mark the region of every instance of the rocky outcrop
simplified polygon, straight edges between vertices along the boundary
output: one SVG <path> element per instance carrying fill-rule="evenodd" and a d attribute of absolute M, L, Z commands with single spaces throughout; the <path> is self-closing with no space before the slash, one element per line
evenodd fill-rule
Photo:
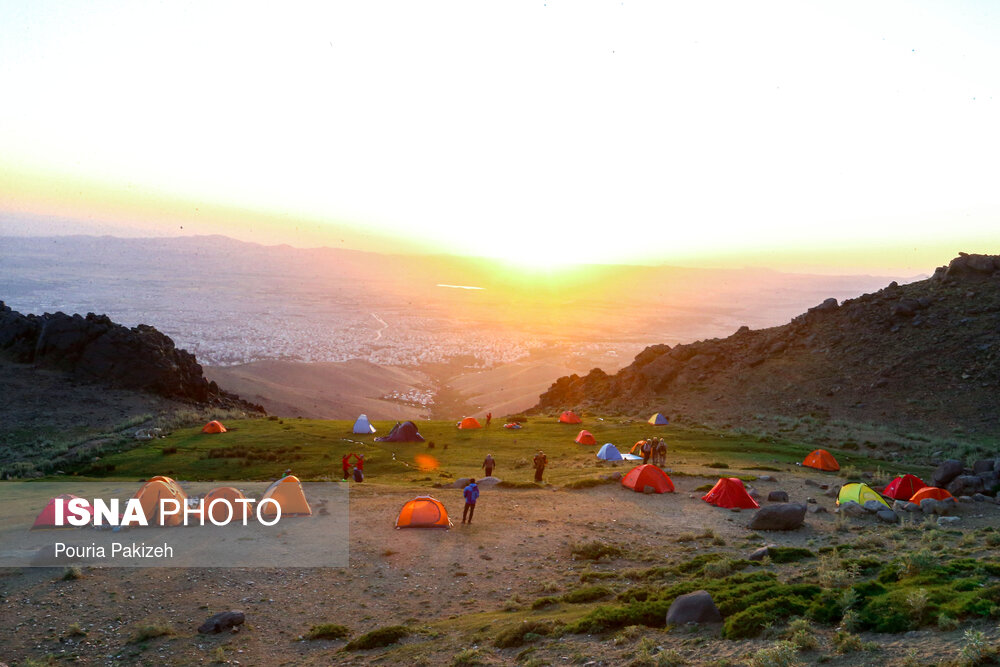
<path fill-rule="evenodd" d="M 0 301 L 0 358 L 44 369 L 62 371 L 75 380 L 102 384 L 110 387 L 142 391 L 174 399 L 264 412 L 262 408 L 242 401 L 238 396 L 222 391 L 216 384 L 206 379 L 194 355 L 176 347 L 172 339 L 151 326 L 141 324 L 131 329 L 115 323 L 105 315 L 68 315 L 60 312 L 41 315 L 24 315 L 13 310 Z"/>
<path fill-rule="evenodd" d="M 596 368 L 585 375 L 561 376 L 541 397 L 533 412 L 551 414 L 570 407 L 585 412 L 646 418 L 649 412 L 667 410 L 672 422 L 696 421 L 721 424 L 755 420 L 758 414 L 891 424 L 921 432 L 1000 434 L 1000 404 L 993 398 L 1000 389 L 1000 345 L 996 333 L 1000 328 L 1000 256 L 963 254 L 929 278 L 901 286 L 894 282 L 879 291 L 843 301 L 826 300 L 781 326 L 754 331 L 742 326 L 732 336 L 677 345 L 656 344 L 641 351 L 630 365 L 611 375 Z"/>

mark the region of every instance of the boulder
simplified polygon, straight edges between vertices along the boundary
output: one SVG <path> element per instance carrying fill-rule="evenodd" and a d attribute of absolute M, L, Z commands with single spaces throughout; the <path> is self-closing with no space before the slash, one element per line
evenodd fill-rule
<path fill-rule="evenodd" d="M 903 510 L 910 512 L 918 512 L 922 509 L 919 504 L 908 501 L 904 503 Z"/>
<path fill-rule="evenodd" d="M 846 501 L 840 505 L 840 510 L 847 515 L 857 517 L 866 516 L 868 513 L 860 504 L 854 501 Z"/>
<path fill-rule="evenodd" d="M 760 481 L 773 482 L 777 482 L 777 480 L 774 476 L 768 475 L 762 475 L 758 478 Z"/>
<path fill-rule="evenodd" d="M 807 510 L 806 504 L 792 503 L 786 503 L 761 508 L 755 514 L 749 526 L 752 530 L 793 530 L 802 526 Z"/>
<path fill-rule="evenodd" d="M 450 485 L 451 488 L 455 488 L 464 489 L 464 487 L 468 486 L 472 478 L 463 477 L 457 479 L 452 483 Z"/>
<path fill-rule="evenodd" d="M 920 508 L 923 513 L 928 515 L 937 513 L 937 510 L 941 503 L 937 500 L 930 498 L 926 498 L 919 503 Z"/>
<path fill-rule="evenodd" d="M 978 475 L 978 474 L 986 472 L 994 472 L 997 468 L 997 459 L 984 459 L 975 461 L 973 467 L 973 473 Z"/>
<path fill-rule="evenodd" d="M 991 500 L 990 497 L 982 493 L 975 493 L 972 497 L 975 502 L 983 502 Z"/>
<path fill-rule="evenodd" d="M 787 492 L 782 490 L 771 491 L 768 495 L 767 500 L 773 502 L 788 502 L 789 498 Z"/>
<path fill-rule="evenodd" d="M 747 556 L 747 560 L 754 561 L 761 561 L 770 554 L 770 545 L 768 546 L 760 547 Z"/>
<path fill-rule="evenodd" d="M 876 513 L 886 508 L 887 510 L 886 505 L 876 500 L 868 500 L 863 504 L 863 508 L 868 511 L 872 513 Z"/>
<path fill-rule="evenodd" d="M 230 611 L 218 613 L 210 617 L 198 628 L 198 632 L 202 634 L 215 634 L 223 632 L 237 626 L 242 625 L 245 621 L 245 614 L 241 611 Z"/>
<path fill-rule="evenodd" d="M 670 606 L 666 616 L 666 624 L 671 625 L 684 625 L 690 623 L 698 624 L 707 623 L 721 623 L 724 619 L 709 593 L 703 589 L 690 593 L 678 596 Z"/>
<path fill-rule="evenodd" d="M 964 471 L 964 466 L 961 461 L 954 459 L 950 459 L 941 463 L 935 470 L 932 475 L 932 485 L 943 488 L 947 485 Z"/>
<path fill-rule="evenodd" d="M 834 485 L 828 490 L 824 492 L 824 495 L 831 498 L 838 498 L 840 493 L 841 485 Z"/>
<path fill-rule="evenodd" d="M 973 493 L 982 492 L 984 488 L 983 478 L 975 475 L 958 475 L 947 485 L 947 489 L 954 497 L 965 496 L 969 496 Z"/>
<path fill-rule="evenodd" d="M 477 478 L 477 485 L 481 488 L 492 487 L 497 485 L 502 481 L 500 478 L 493 476 L 487 476 L 489 477 Z"/>
<path fill-rule="evenodd" d="M 892 510 L 888 509 L 884 509 L 877 512 L 876 516 L 880 521 L 891 524 L 899 522 L 899 517 L 897 513 Z"/>
<path fill-rule="evenodd" d="M 958 502 L 962 503 L 966 503 L 970 504 L 974 502 L 974 500 L 972 496 L 964 495 L 957 497 Z"/>

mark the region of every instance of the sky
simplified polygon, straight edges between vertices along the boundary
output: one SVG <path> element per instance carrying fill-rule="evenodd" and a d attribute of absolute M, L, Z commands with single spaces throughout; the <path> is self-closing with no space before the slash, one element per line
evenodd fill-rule
<path fill-rule="evenodd" d="M 988 2 L 588 2 L 574 1 L 494 2 L 40 2 L 0 2 L 0 234 L 108 233 L 122 235 L 222 234 L 263 243 L 489 256 L 537 267 L 586 262 L 628 262 L 828 270 L 931 270 L 959 252 L 1000 252 L 1000 127 L 999 122 L 1000 7 Z"/>

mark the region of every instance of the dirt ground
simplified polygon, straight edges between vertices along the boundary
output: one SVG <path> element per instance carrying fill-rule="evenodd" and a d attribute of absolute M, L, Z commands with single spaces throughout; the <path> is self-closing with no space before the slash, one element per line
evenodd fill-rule
<path fill-rule="evenodd" d="M 735 512 L 707 505 L 693 489 L 709 481 L 702 477 L 675 476 L 676 494 L 642 495 L 613 484 L 582 490 L 483 489 L 473 525 L 461 525 L 461 490 L 442 488 L 431 493 L 445 503 L 456 525 L 450 531 L 393 529 L 399 506 L 425 489 L 402 490 L 365 484 L 352 487 L 349 569 L 84 569 L 82 578 L 64 581 L 62 569 L 29 568 L 0 572 L 0 660 L 11 664 L 170 664 L 315 665 L 338 664 L 452 664 L 459 652 L 477 649 L 478 664 L 629 664 L 640 640 L 677 651 L 688 664 L 745 664 L 745 656 L 774 640 L 719 640 L 717 628 L 662 630 L 644 627 L 628 642 L 614 642 L 610 636 L 571 635 L 534 642 L 530 650 L 493 648 L 490 638 L 504 622 L 505 605 L 580 586 L 580 573 L 587 569 L 620 570 L 672 562 L 712 550 L 738 557 L 752 551 L 751 511 Z M 898 635 L 862 635 L 881 644 L 881 650 L 838 655 L 828 648 L 799 655 L 804 663 L 822 662 L 833 665 L 902 664 L 905 651 L 915 651 L 916 664 L 931 664 L 954 655 L 962 637 L 962 628 L 950 632 L 922 631 Z M 299 639 L 313 624 L 336 623 L 348 626 L 355 636 L 382 626 L 400 624 L 423 630 L 393 647 L 356 652 L 343 652 L 344 641 Z M 797 531 L 763 534 L 767 543 L 814 548 L 859 534 L 836 532 L 834 513 L 808 514 L 806 526 Z M 839 485 L 843 479 L 798 471 L 772 473 L 778 481 L 753 483 L 762 494 L 781 488 L 799 503 L 810 497 L 832 512 L 836 502 L 804 479 Z M 592 540 L 611 542 L 626 548 L 627 558 L 593 564 L 572 559 L 571 545 Z M 232 609 L 244 610 L 248 623 L 237 633 L 201 636 L 195 629 L 211 614 Z M 961 507 L 961 530 L 1000 524 L 1000 504 L 976 503 Z M 132 640 L 140 626 L 156 622 L 168 623 L 175 634 L 145 641 Z M 702 541 L 677 542 L 678 535 L 712 529 L 725 545 Z M 865 518 L 849 520 L 867 534 L 896 530 Z M 979 626 L 994 642 L 999 637 L 994 623 Z"/>

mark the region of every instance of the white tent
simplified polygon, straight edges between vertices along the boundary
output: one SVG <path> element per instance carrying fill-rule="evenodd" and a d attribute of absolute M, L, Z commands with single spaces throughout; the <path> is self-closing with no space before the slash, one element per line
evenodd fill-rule
<path fill-rule="evenodd" d="M 372 434 L 376 432 L 375 427 L 370 422 L 366 414 L 361 414 L 356 421 L 353 427 L 352 432 L 355 434 Z"/>

